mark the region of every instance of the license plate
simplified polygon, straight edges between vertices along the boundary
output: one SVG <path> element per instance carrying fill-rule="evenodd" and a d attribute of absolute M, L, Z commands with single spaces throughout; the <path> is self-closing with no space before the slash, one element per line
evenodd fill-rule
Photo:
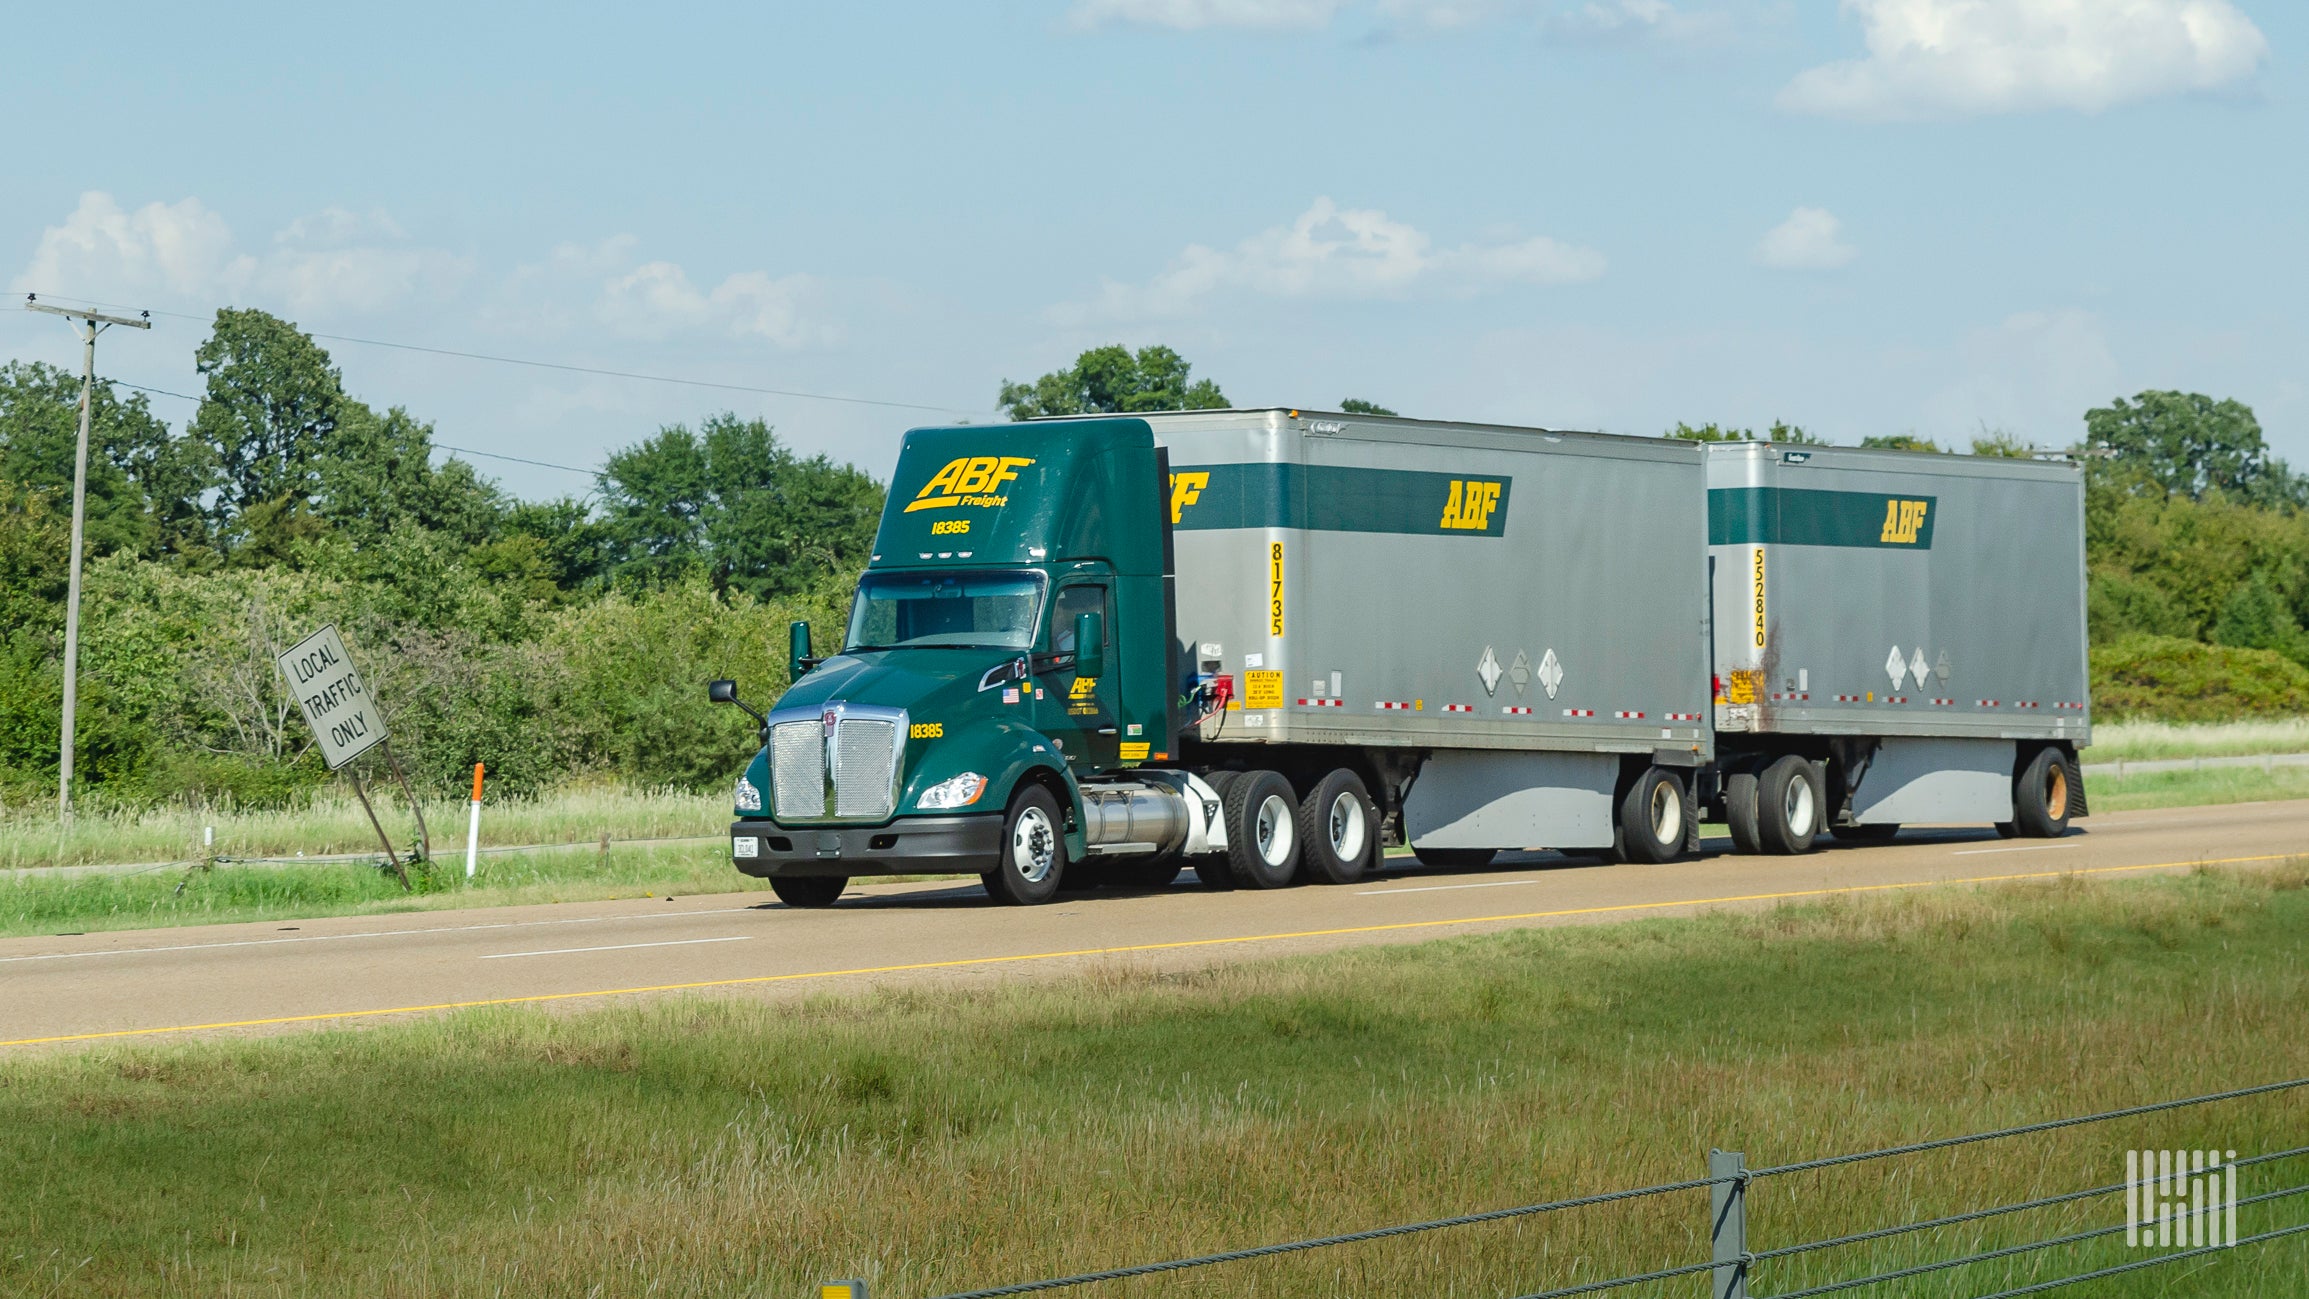
<path fill-rule="evenodd" d="M 735 836 L 733 840 L 733 857 L 739 859 L 751 859 L 760 857 L 760 838 L 753 836 Z"/>

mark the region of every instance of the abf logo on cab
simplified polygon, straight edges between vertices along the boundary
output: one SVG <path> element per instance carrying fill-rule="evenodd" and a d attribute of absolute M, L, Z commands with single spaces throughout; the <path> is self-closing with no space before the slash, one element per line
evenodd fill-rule
<path fill-rule="evenodd" d="M 1017 470 L 1035 463 L 1031 457 L 964 457 L 951 460 L 941 469 L 905 508 L 905 512 L 964 505 L 999 508 L 1007 503 L 1007 495 L 995 494 L 1001 486 L 1017 478 Z"/>

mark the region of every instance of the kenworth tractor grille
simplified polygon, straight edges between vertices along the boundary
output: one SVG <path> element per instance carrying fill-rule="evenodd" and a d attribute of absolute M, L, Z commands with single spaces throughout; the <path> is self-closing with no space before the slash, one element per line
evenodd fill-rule
<path fill-rule="evenodd" d="M 837 820 L 879 821 L 895 811 L 907 719 L 902 710 L 848 706 L 838 706 L 791 717 L 772 716 L 770 729 L 770 758 L 774 814 L 778 820 L 791 822 Z"/>

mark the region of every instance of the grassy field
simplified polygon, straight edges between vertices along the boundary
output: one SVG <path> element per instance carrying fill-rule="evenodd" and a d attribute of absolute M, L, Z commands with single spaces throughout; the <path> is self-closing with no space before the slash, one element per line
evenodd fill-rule
<path fill-rule="evenodd" d="M 814 1295 L 818 1279 L 864 1274 L 890 1299 L 1692 1177 L 1716 1144 L 1764 1165 L 2308 1075 L 2309 861 L 2264 871 L 1849 899 L 1764 913 L 1519 932 L 1161 976 L 1124 963 L 1069 981 L 827 997 L 796 1005 L 687 997 L 580 1015 L 501 1010 L 359 1030 L 0 1057 L 0 1292 L 23 1295 Z M 2293 1094 L 1759 1182 L 1750 1203 L 1754 1249 L 2122 1180 L 2126 1148 L 2216 1146 L 2253 1154 L 2309 1140 L 2309 1096 Z M 1495 1296 L 1705 1258 L 1705 1196 L 1688 1194 L 1098 1287 L 1095 1296 Z M 2119 1196 L 1763 1265 L 1758 1294 L 2120 1221 Z M 2309 1240 L 2296 1238 L 2093 1288 L 2094 1296 L 2293 1296 L 2309 1268 Z M 1969 1268 L 1875 1292 L 1955 1297 L 2130 1258 L 2119 1242 Z M 2309 1219 L 2305 1196 L 2241 1211 L 2246 1234 Z M 2309 1160 L 2245 1171 L 2245 1194 L 2309 1183 Z M 1697 1294 L 1691 1278 L 1639 1294 Z"/>
<path fill-rule="evenodd" d="M 2211 756 L 2309 753 L 2309 718 L 2286 719 L 2221 723 L 2180 724 L 2156 722 L 2131 722 L 2096 725 L 2093 732 L 2094 744 L 2085 754 L 2085 761 L 2097 763 Z"/>

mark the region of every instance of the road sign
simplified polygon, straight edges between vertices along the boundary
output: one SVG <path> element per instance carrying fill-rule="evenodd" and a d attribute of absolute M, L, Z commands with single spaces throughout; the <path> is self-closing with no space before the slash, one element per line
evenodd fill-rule
<path fill-rule="evenodd" d="M 389 737 L 373 698 L 365 688 L 334 625 L 321 629 L 278 657 L 278 666 L 322 749 L 327 766 L 333 771 Z"/>

